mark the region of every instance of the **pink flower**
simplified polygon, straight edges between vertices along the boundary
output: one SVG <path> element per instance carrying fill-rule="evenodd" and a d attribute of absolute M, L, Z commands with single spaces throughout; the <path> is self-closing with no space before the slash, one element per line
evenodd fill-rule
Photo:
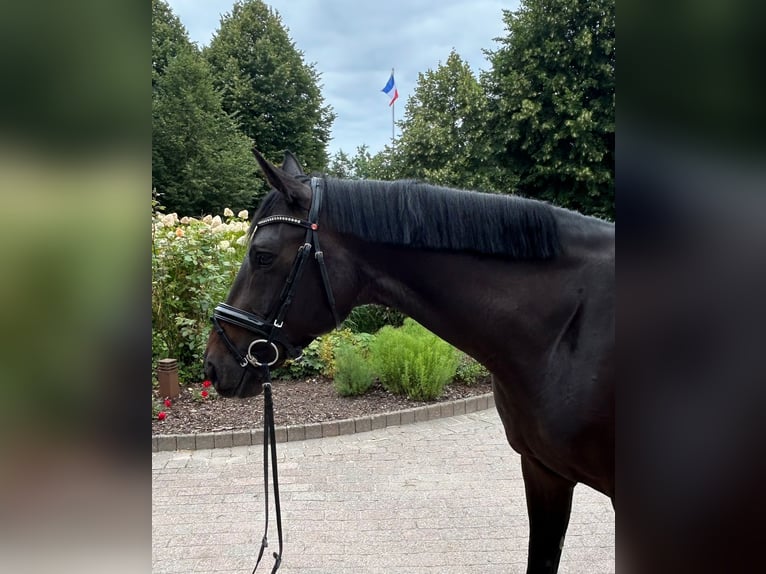
<path fill-rule="evenodd" d="M 157 416 L 160 421 L 161 421 L 165 419 L 167 415 L 165 411 L 160 411 Z"/>
<path fill-rule="evenodd" d="M 166 407 L 171 407 L 172 405 L 172 401 L 168 398 L 166 399 L 165 399 L 164 403 Z"/>
<path fill-rule="evenodd" d="M 211 382 L 209 380 L 205 380 L 204 382 L 203 380 L 202 386 L 206 388 L 211 386 Z"/>

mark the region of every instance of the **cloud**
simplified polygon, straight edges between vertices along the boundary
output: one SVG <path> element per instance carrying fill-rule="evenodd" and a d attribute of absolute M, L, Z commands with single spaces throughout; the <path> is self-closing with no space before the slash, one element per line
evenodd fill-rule
<path fill-rule="evenodd" d="M 490 68 L 482 51 L 498 48 L 494 39 L 505 35 L 501 11 L 518 9 L 518 1 L 504 2 L 493 0 L 390 0 L 386 2 L 361 2 L 357 0 L 328 0 L 309 2 L 290 0 L 273 0 L 267 3 L 280 14 L 282 21 L 297 49 L 303 52 L 305 62 L 313 64 L 321 76 L 324 100 L 336 113 L 329 150 L 332 155 L 340 149 L 352 154 L 358 146 L 366 144 L 373 154 L 381 150 L 391 139 L 391 112 L 387 98 L 380 90 L 385 84 L 393 66 L 400 97 L 396 104 L 396 119 L 400 121 L 408 97 L 415 89 L 419 73 L 435 69 L 446 60 L 453 48 L 471 67 L 475 73 Z M 170 5 L 186 27 L 192 39 L 202 46 L 207 44 L 219 25 L 221 15 L 231 10 L 233 0 L 169 0 Z"/>

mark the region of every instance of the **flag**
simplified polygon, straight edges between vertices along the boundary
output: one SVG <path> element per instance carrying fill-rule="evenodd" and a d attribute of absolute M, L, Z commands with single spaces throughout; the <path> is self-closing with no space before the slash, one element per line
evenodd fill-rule
<path fill-rule="evenodd" d="M 385 93 L 390 98 L 389 106 L 393 105 L 399 95 L 395 83 L 393 71 L 386 85 L 381 91 Z"/>

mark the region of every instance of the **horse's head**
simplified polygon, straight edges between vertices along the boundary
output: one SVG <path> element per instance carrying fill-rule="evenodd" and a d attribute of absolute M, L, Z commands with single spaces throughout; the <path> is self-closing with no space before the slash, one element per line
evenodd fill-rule
<path fill-rule="evenodd" d="M 268 367 L 276 368 L 289 358 L 298 358 L 302 349 L 316 337 L 336 326 L 339 319 L 334 297 L 339 292 L 333 290 L 329 267 L 340 268 L 341 249 L 337 249 L 333 237 L 320 231 L 319 218 L 321 210 L 322 179 L 307 177 L 296 158 L 287 151 L 281 168 L 274 166 L 255 151 L 255 155 L 272 189 L 263 201 L 253 219 L 248 250 L 225 302 L 217 306 L 212 319 L 214 327 L 209 338 L 204 359 L 205 373 L 221 395 L 242 397 L 260 394 Z M 334 252 L 326 257 L 331 263 L 325 266 L 322 250 L 329 249 Z"/>

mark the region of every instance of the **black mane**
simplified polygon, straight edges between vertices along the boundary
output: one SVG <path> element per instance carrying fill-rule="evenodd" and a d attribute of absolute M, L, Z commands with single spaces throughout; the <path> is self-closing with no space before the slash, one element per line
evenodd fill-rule
<path fill-rule="evenodd" d="M 515 259 L 549 259 L 558 255 L 561 249 L 556 219 L 552 207 L 542 202 L 518 197 L 459 190 L 406 180 L 390 182 L 326 178 L 322 211 L 329 226 L 342 233 L 347 233 L 369 241 L 437 250 L 465 251 L 508 256 Z"/>

